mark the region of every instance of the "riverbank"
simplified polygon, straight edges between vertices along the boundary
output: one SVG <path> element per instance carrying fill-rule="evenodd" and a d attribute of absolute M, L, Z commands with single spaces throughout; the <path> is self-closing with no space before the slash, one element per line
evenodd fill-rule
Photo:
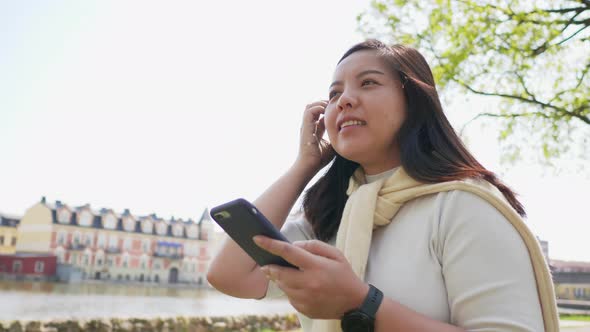
<path fill-rule="evenodd" d="M 299 328 L 299 323 L 295 313 L 286 315 L 273 315 L 263 316 L 257 315 L 229 317 L 187 317 L 144 319 L 133 318 L 127 319 L 101 319 L 82 321 L 84 320 L 74 320 L 60 321 L 56 320 L 40 321 L 17 321 L 0 323 L 0 332 L 59 332 L 63 331 L 72 332 L 181 332 L 199 332 L 212 331 L 216 332 L 235 331 L 292 331 Z"/>

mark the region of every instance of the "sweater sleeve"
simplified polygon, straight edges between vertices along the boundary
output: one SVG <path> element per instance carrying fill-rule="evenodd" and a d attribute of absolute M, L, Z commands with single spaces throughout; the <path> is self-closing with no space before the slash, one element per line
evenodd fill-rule
<path fill-rule="evenodd" d="M 314 239 L 313 231 L 310 224 L 303 218 L 299 217 L 297 218 L 286 221 L 281 229 L 281 233 L 291 242 L 299 241 L 310 240 Z M 263 298 L 275 298 L 282 297 L 284 294 L 281 289 L 277 286 L 275 282 L 269 281 L 268 285 L 267 292 Z"/>
<path fill-rule="evenodd" d="M 461 191 L 452 191 L 443 196 L 440 207 L 439 223 L 438 254 L 447 291 L 450 311 L 451 323 L 464 328 L 468 331 L 544 331 L 543 321 L 534 274 L 528 251 L 519 234 L 505 217 L 489 203 L 474 194 Z"/>

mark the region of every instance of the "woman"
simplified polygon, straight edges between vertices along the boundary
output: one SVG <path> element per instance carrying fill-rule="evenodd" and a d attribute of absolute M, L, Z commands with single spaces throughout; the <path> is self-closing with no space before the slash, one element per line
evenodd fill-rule
<path fill-rule="evenodd" d="M 429 66 L 416 50 L 400 45 L 388 46 L 375 39 L 352 46 L 339 61 L 329 92 L 329 99 L 308 105 L 304 111 L 299 154 L 291 168 L 253 203 L 294 243 L 289 244 L 262 237 L 254 238 L 259 246 L 286 259 L 300 269 L 271 266 L 260 267 L 231 240 L 226 242 L 212 263 L 208 275 L 209 282 L 222 292 L 242 298 L 260 298 L 285 294 L 298 313 L 304 331 L 413 331 L 558 331 L 551 279 L 535 239 L 520 218 L 525 212 L 512 191 L 481 165 L 462 144 L 443 113 Z M 303 205 L 304 217 L 285 222 L 290 209 L 313 176 L 331 161 L 329 169 L 305 194 Z M 331 144 L 322 139 L 326 130 Z"/>

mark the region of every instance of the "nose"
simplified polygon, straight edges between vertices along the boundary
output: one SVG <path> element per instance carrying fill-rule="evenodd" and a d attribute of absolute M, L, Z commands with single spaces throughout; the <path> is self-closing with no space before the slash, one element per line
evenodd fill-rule
<path fill-rule="evenodd" d="M 357 104 L 357 99 L 350 90 L 346 90 L 344 91 L 343 91 L 338 100 L 338 101 L 337 105 L 339 110 L 341 111 L 354 108 Z"/>

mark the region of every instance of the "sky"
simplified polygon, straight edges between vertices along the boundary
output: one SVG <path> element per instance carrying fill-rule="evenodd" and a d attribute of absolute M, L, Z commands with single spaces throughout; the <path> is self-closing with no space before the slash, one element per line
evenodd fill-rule
<path fill-rule="evenodd" d="M 199 219 L 204 210 L 238 197 L 253 200 L 290 167 L 296 157 L 301 116 L 306 104 L 326 98 L 336 62 L 349 47 L 365 38 L 357 29 L 356 15 L 369 8 L 369 1 L 303 1 L 5 1 L 0 3 L 0 147 L 3 159 L 0 169 L 0 214 L 21 215 L 44 196 L 50 201 L 60 200 L 73 207 L 89 203 L 95 210 L 104 207 L 120 212 L 127 208 L 135 215 L 155 214 L 165 218 Z M 536 235 L 549 242 L 550 258 L 590 261 L 590 234 L 586 206 L 590 192 L 589 164 L 583 172 L 568 170 L 558 173 L 526 160 L 514 165 L 501 164 L 495 123 L 479 122 L 466 127 L 465 138 L 469 148 L 485 166 L 497 172 L 518 193 L 528 212 L 527 224 Z M 459 129 L 480 110 L 493 109 L 498 103 L 486 98 L 464 97 L 445 101 L 444 107 L 453 125 Z"/>

